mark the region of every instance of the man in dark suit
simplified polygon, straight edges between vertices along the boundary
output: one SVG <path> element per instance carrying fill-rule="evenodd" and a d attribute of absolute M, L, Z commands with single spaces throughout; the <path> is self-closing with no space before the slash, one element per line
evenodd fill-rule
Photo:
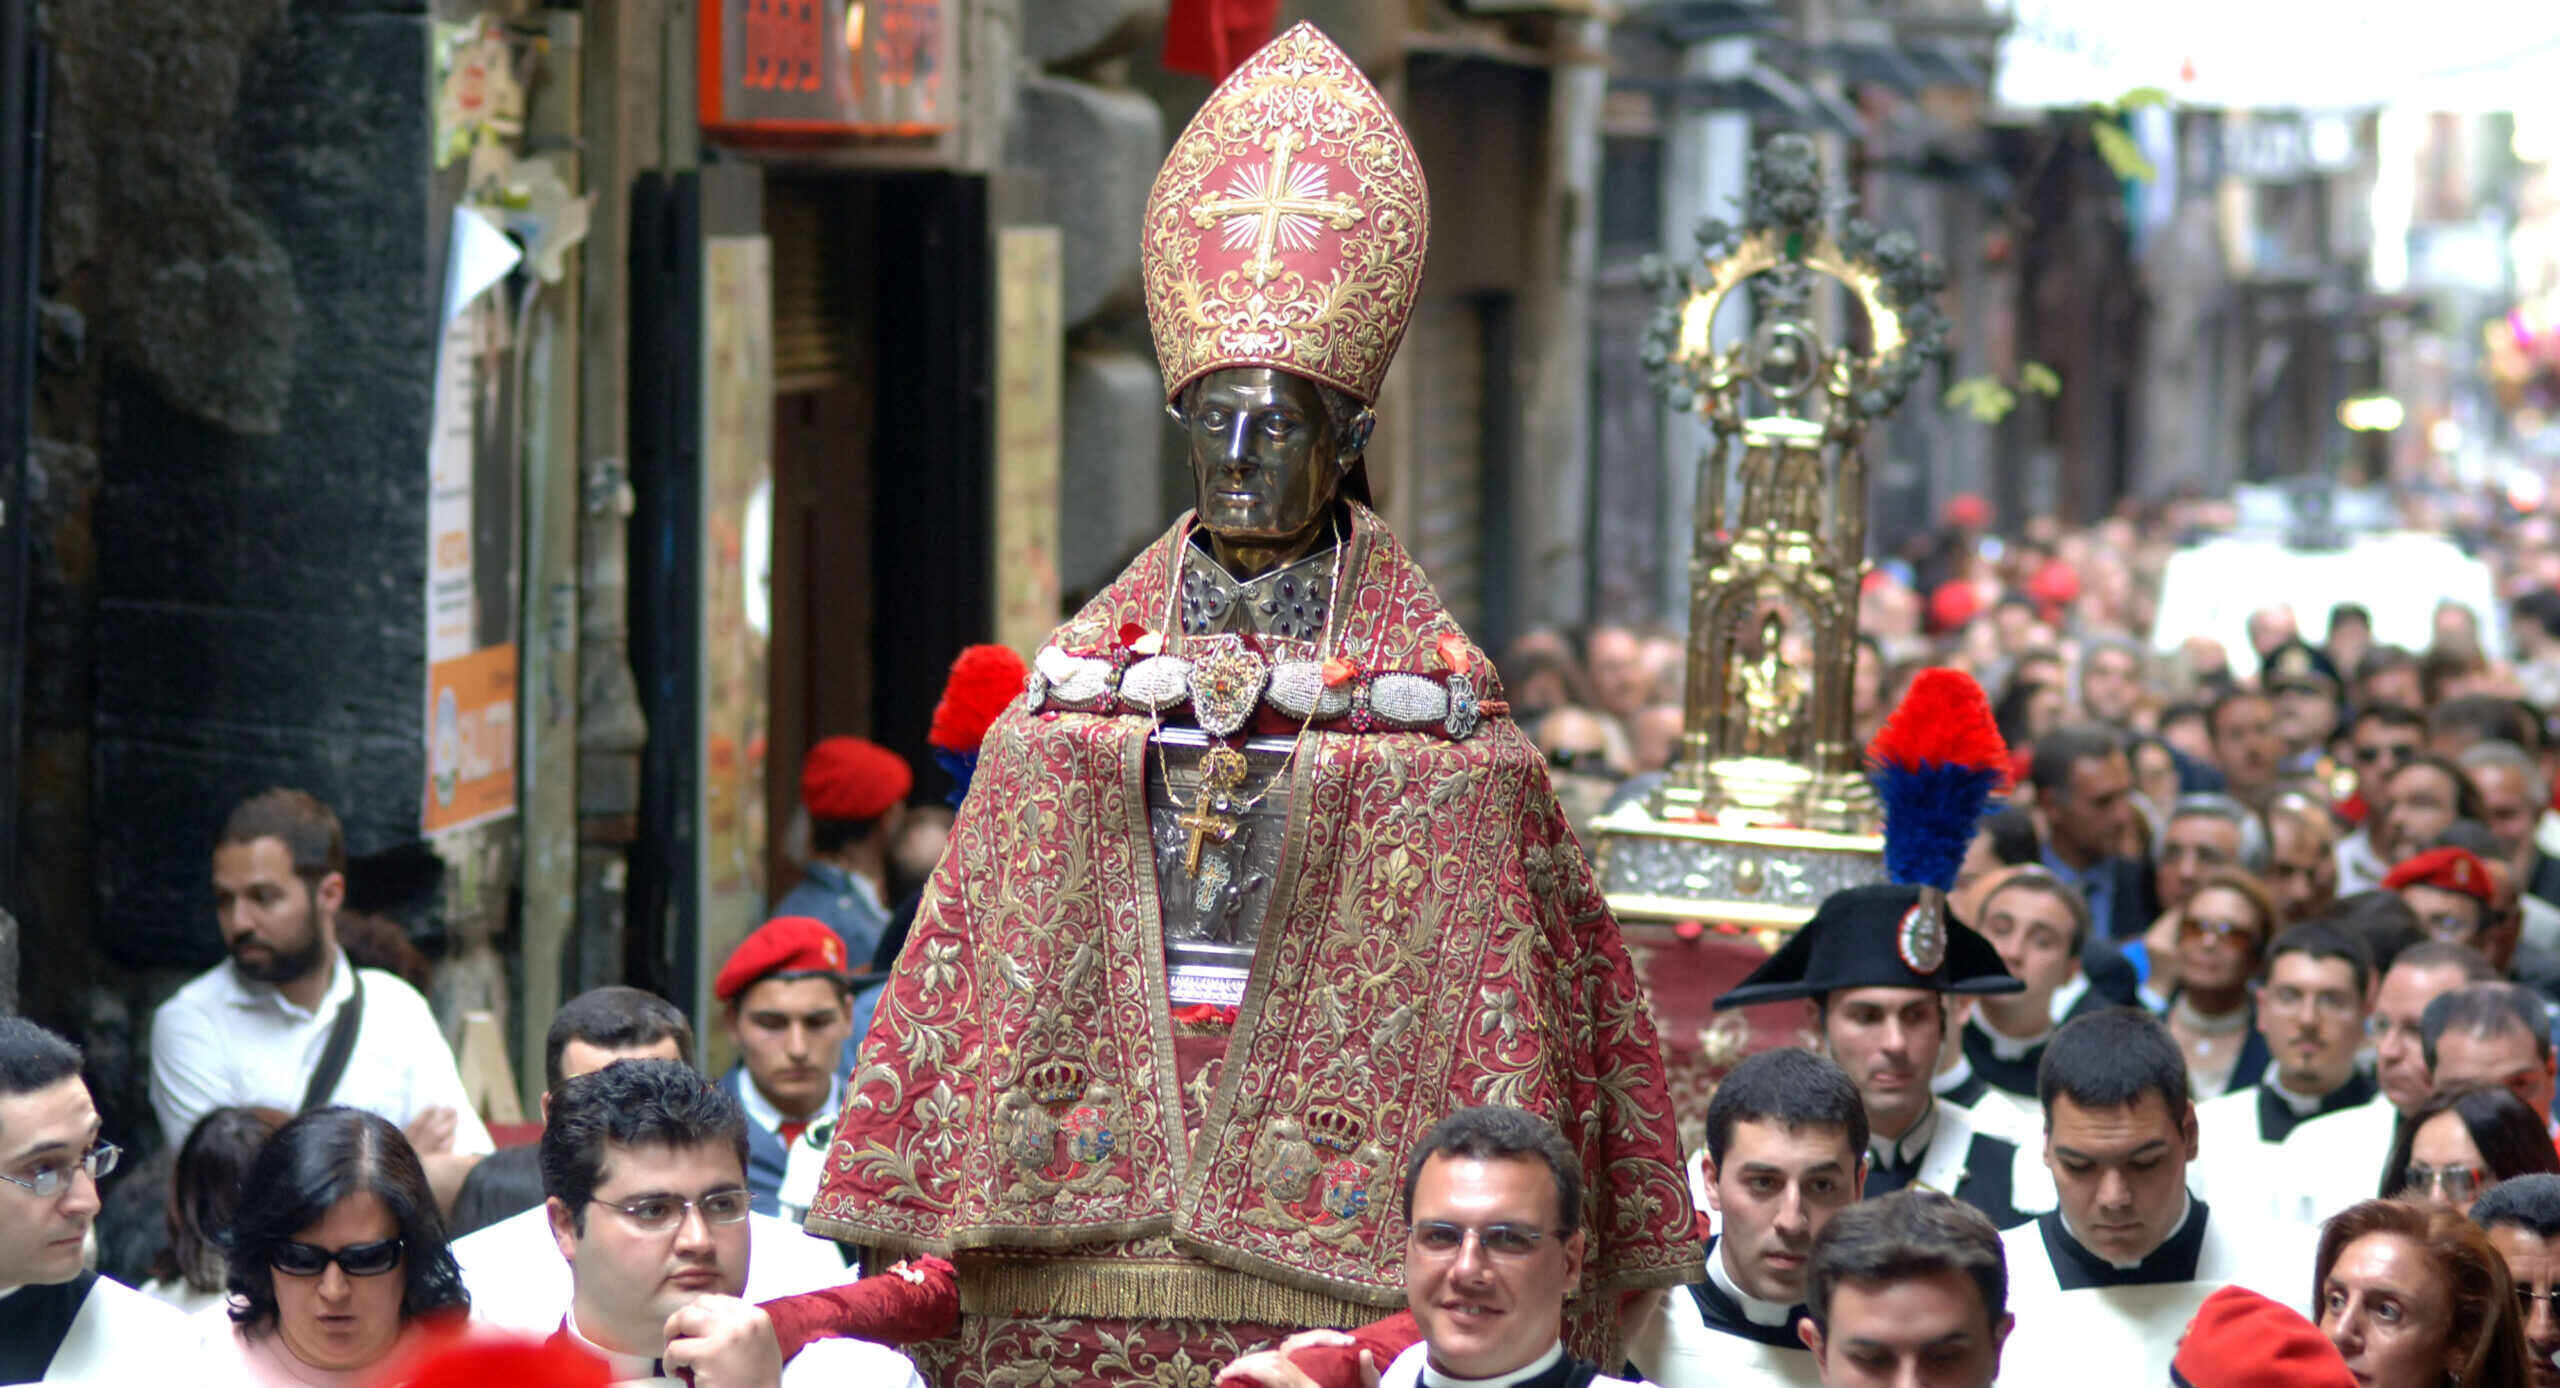
<path fill-rule="evenodd" d="M 2075 723 L 2054 730 L 2033 744 L 2031 774 L 2043 867 L 2082 893 L 2090 908 L 2093 939 L 2115 941 L 2139 938 L 2159 913 L 2148 865 L 2138 858 L 2119 855 L 2131 821 L 2131 771 L 2121 733 L 2100 723 Z"/>

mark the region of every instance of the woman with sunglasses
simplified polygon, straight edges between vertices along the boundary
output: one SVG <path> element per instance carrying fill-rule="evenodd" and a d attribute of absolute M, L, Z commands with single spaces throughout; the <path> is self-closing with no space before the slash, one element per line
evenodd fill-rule
<path fill-rule="evenodd" d="M 2378 1195 L 2435 1201 L 2467 1216 L 2478 1196 L 2502 1180 L 2533 1173 L 2560 1174 L 2560 1156 L 2531 1108 L 2503 1087 L 2468 1086 L 2434 1094 L 2402 1123 L 2386 1164 Z"/>
<path fill-rule="evenodd" d="M 331 1106 L 303 1114 L 276 1131 L 253 1162 L 228 1235 L 229 1324 L 207 1335 L 205 1382 L 260 1385 L 329 1385 L 396 1381 L 398 1363 L 429 1342 L 459 1334 L 470 1306 L 424 1168 L 400 1130 L 371 1112 Z"/>
<path fill-rule="evenodd" d="M 2165 1021 L 2187 1059 L 2194 1097 L 2198 1102 L 2257 1083 L 2271 1056 L 2258 1030 L 2249 990 L 2278 917 L 2272 896 L 2254 875 L 2225 867 L 2206 874 L 2179 915 L 2176 952 L 2179 987 L 2170 997 Z"/>

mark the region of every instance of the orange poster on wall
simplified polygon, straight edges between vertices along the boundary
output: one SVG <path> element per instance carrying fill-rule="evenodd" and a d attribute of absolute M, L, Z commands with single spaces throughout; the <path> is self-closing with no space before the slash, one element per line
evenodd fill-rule
<path fill-rule="evenodd" d="M 423 828 L 430 834 L 510 813 L 515 806 L 517 647 L 507 642 L 436 663 L 430 667 L 429 786 L 423 813 Z"/>

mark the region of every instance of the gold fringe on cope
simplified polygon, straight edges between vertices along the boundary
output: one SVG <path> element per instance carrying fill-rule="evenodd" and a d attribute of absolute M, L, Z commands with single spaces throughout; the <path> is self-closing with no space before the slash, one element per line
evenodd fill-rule
<path fill-rule="evenodd" d="M 1024 1260 L 965 1255 L 956 1260 L 961 1309 L 965 1314 L 1013 1318 L 1178 1319 L 1310 1327 L 1352 1327 L 1372 1321 L 1400 1306 L 1403 1300 L 1372 1305 L 1291 1287 L 1245 1273 L 1195 1262 L 1178 1264 L 1050 1257 Z"/>

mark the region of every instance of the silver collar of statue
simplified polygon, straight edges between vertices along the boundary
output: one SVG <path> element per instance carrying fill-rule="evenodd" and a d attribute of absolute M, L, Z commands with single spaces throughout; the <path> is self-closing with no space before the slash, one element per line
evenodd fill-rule
<path fill-rule="evenodd" d="M 1330 608 L 1335 546 L 1329 546 L 1283 567 L 1249 579 L 1237 580 L 1200 545 L 1184 545 L 1180 583 L 1182 628 L 1189 635 L 1247 633 L 1310 642 L 1320 639 Z"/>

